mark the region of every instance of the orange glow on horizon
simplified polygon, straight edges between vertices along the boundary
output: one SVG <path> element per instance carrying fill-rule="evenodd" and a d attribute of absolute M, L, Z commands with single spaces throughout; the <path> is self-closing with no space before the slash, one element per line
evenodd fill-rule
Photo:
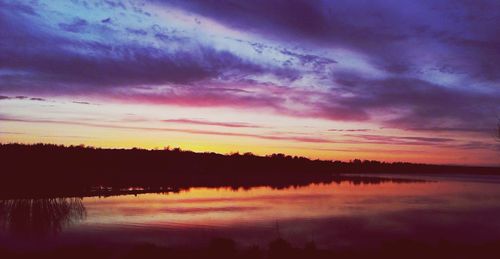
<path fill-rule="evenodd" d="M 469 142 L 469 137 L 458 135 L 425 135 L 421 133 L 389 129 L 381 129 L 370 123 L 348 123 L 332 122 L 319 119 L 303 119 L 267 114 L 255 114 L 247 111 L 217 108 L 203 110 L 192 108 L 169 106 L 147 106 L 110 103 L 94 105 L 69 104 L 62 99 L 49 106 L 27 100 L 5 100 L 0 103 L 0 108 L 11 111 L 11 116 L 3 117 L 0 126 L 0 143 L 47 143 L 69 145 L 81 145 L 108 148 L 129 148 L 162 149 L 168 146 L 199 152 L 214 152 L 223 154 L 252 152 L 257 155 L 267 155 L 279 153 L 316 159 L 349 161 L 355 159 L 377 160 L 391 162 L 398 161 L 439 164 L 495 165 L 497 155 L 495 151 L 483 149 L 463 149 L 458 147 Z M 200 123 L 192 124 L 180 118 L 192 118 Z M 453 138 L 457 140 L 431 143 L 434 139 L 445 140 Z M 361 131 L 344 131 L 343 129 L 361 129 Z"/>

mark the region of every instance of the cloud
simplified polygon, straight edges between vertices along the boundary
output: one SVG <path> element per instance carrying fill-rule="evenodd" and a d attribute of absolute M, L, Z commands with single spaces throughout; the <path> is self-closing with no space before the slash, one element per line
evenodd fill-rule
<path fill-rule="evenodd" d="M 392 114 L 394 118 L 382 121 L 383 125 L 396 128 L 417 130 L 422 128 L 461 129 L 485 128 L 494 126 L 494 111 L 500 108 L 500 96 L 467 89 L 446 88 L 423 80 L 398 77 L 379 80 L 369 80 L 362 78 L 349 78 L 349 83 L 340 88 L 339 92 L 349 92 L 350 96 L 346 98 L 333 95 L 329 97 L 331 102 L 344 107 L 353 107 L 360 112 L 376 117 L 377 113 Z M 329 113 L 329 109 L 323 109 L 324 113 Z"/>
<path fill-rule="evenodd" d="M 494 128 L 483 128 L 473 127 L 469 128 L 447 127 L 422 127 L 420 128 L 408 128 L 407 130 L 411 131 L 415 131 L 442 132 L 461 132 L 480 133 L 485 133 L 494 131 Z"/>
<path fill-rule="evenodd" d="M 91 103 L 82 101 L 73 101 L 73 103 L 78 104 L 91 105 Z"/>
<path fill-rule="evenodd" d="M 459 149 L 464 149 L 468 150 L 468 149 L 472 150 L 485 149 L 495 151 L 500 151 L 500 144 L 498 143 L 493 143 L 482 141 L 468 141 L 468 142 L 461 144 L 455 147 L 461 148 Z"/>
<path fill-rule="evenodd" d="M 75 92 L 97 92 L 104 87 L 125 87 L 129 86 L 172 83 L 184 84 L 205 79 L 214 79 L 229 71 L 236 73 L 258 73 L 263 70 L 259 65 L 244 60 L 229 51 L 216 49 L 212 46 L 201 44 L 193 39 L 183 42 L 175 37 L 170 37 L 166 49 L 150 44 L 139 44 L 133 41 L 123 40 L 124 34 L 129 33 L 144 35 L 145 30 L 127 28 L 122 32 L 118 32 L 106 26 L 93 24 L 80 18 L 74 18 L 68 23 L 58 23 L 62 30 L 76 35 L 61 33 L 55 34 L 47 33 L 40 29 L 34 31 L 26 18 L 11 12 L 9 22 L 1 23 L 1 28 L 5 35 L 0 56 L 0 68 L 24 71 L 28 74 L 14 74 L 0 81 L 0 90 L 9 91 L 15 90 L 68 93 Z M 92 40 L 93 36 L 99 38 L 107 34 L 110 39 L 117 39 L 112 42 L 105 40 Z M 173 45 L 178 45 L 178 50 L 167 49 Z M 32 46 L 31 42 L 37 42 L 37 46 Z"/>
<path fill-rule="evenodd" d="M 13 135 L 25 135 L 26 133 L 21 132 L 5 131 L 0 131 L 0 134 Z"/>
<path fill-rule="evenodd" d="M 0 100 L 10 100 L 14 99 L 21 100 L 41 101 L 47 101 L 46 99 L 38 97 L 19 96 L 0 96 Z"/>
<path fill-rule="evenodd" d="M 46 99 L 37 97 L 33 97 L 31 98 L 30 99 L 30 100 L 35 101 L 46 101 Z"/>
<path fill-rule="evenodd" d="M 262 126 L 252 124 L 248 123 L 238 122 L 217 122 L 200 120 L 186 119 L 168 119 L 166 120 L 162 120 L 162 122 L 170 123 L 183 124 L 205 125 L 212 126 L 217 126 L 233 128 L 262 128 Z"/>
<path fill-rule="evenodd" d="M 243 1 L 225 0 L 215 3 L 204 1 L 173 1 L 158 1 L 171 6 L 180 7 L 190 12 L 209 17 L 238 30 L 252 30 L 278 40 L 296 40 L 315 43 L 321 45 L 351 49 L 368 55 L 380 68 L 392 73 L 402 73 L 420 70 L 420 66 L 425 65 L 425 57 L 419 53 L 430 53 L 431 57 L 428 61 L 435 63 L 436 67 L 446 65 L 458 72 L 464 72 L 481 79 L 490 80 L 498 80 L 500 66 L 490 60 L 500 57 L 500 52 L 497 46 L 500 41 L 499 30 L 497 25 L 498 17 L 495 11 L 500 7 L 500 3 L 494 0 L 468 1 L 442 1 L 438 3 L 431 1 L 372 1 L 368 4 L 350 1 L 259 1 Z"/>
<path fill-rule="evenodd" d="M 0 54 L 1 59 L 6 61 L 1 66 L 7 66 L 13 69 L 28 69 L 32 71 L 29 77 L 10 78 L 10 81 L 15 81 L 12 85 L 0 84 L 0 90 L 14 90 L 13 86 L 23 89 L 38 92 L 48 91 L 63 94 L 74 92 L 87 93 L 97 92 L 105 93 L 107 88 L 101 89 L 99 87 L 118 87 L 140 85 L 175 83 L 184 84 L 218 76 L 222 67 L 226 66 L 244 71 L 248 69 L 258 69 L 237 60 L 238 58 L 228 53 L 220 52 L 208 48 L 199 50 L 204 59 L 197 60 L 197 56 L 185 51 L 172 55 L 168 55 L 156 49 L 144 47 L 116 46 L 113 49 L 113 57 L 102 57 L 96 58 L 60 49 L 54 49 L 49 52 L 40 51 L 31 55 L 25 55 L 21 49 L 15 50 Z M 106 52 L 107 46 L 93 43 L 75 43 L 81 47 Z M 48 88 L 49 83 L 60 87 L 55 89 Z M 66 85 L 66 89 L 61 85 Z M 33 89 L 34 84 L 37 88 Z"/>
<path fill-rule="evenodd" d="M 11 2 L 1 1 L 0 4 L 0 9 L 10 10 L 12 11 L 30 15 L 36 15 L 36 13 L 33 8 L 29 5 L 28 5 L 21 3 Z"/>
<path fill-rule="evenodd" d="M 456 140 L 451 138 L 433 137 L 409 136 L 390 136 L 384 135 L 362 134 L 343 134 L 345 136 L 366 141 L 369 143 L 378 144 L 401 145 L 439 145 L 451 143 L 455 142 Z"/>
<path fill-rule="evenodd" d="M 75 33 L 81 32 L 87 27 L 88 23 L 86 20 L 80 18 L 76 18 L 70 23 L 59 23 L 59 27 L 63 30 Z"/>
<path fill-rule="evenodd" d="M 336 148 L 338 149 L 332 148 L 314 148 L 313 150 L 332 152 L 344 152 L 357 153 L 359 154 L 360 152 L 367 153 L 381 153 L 386 152 L 389 150 L 388 149 L 379 148 L 381 149 L 368 148 L 358 148 L 354 147 L 356 148 Z M 389 149 L 391 153 L 408 154 L 425 153 L 425 151 L 421 150 L 416 150 L 396 149 L 392 148 L 390 149 Z M 305 148 L 308 149 L 310 148 Z"/>
<path fill-rule="evenodd" d="M 210 135 L 230 137 L 243 137 L 260 139 L 282 141 L 288 141 L 310 143 L 339 143 L 336 141 L 324 138 L 309 137 L 301 136 L 256 134 L 248 133 L 244 133 L 228 132 L 203 130 L 189 129 L 167 128 L 143 127 L 109 124 L 74 121 L 53 120 L 47 119 L 36 119 L 14 118 L 4 115 L 0 117 L 0 121 L 22 122 L 33 123 L 39 123 L 60 124 L 82 126 L 102 128 L 132 130 L 155 131 L 173 132 L 184 133 L 199 135 Z"/>
<path fill-rule="evenodd" d="M 369 129 L 328 129 L 328 131 L 333 132 L 367 132 L 371 130 Z"/>
<path fill-rule="evenodd" d="M 0 2 L 0 93 L 7 95 L 38 96 L 86 96 L 123 102 L 173 105 L 197 107 L 227 107 L 239 109 L 251 109 L 299 118 L 314 118 L 335 121 L 357 121 L 370 122 L 386 127 L 426 132 L 480 132 L 495 125 L 495 115 L 500 112 L 500 68 L 499 31 L 497 22 L 499 1 L 444 1 L 437 3 L 433 1 L 373 1 L 368 4 L 350 1 L 238 1 L 234 0 L 208 1 L 148 1 L 140 4 L 96 1 L 92 5 L 76 2 L 68 3 L 69 8 L 49 1 L 30 4 Z"/>
<path fill-rule="evenodd" d="M 483 141 L 461 141 L 453 138 L 437 137 L 409 136 L 400 136 L 365 134 L 343 134 L 344 138 L 340 139 L 336 139 L 328 137 L 312 137 L 306 134 L 290 133 L 286 132 L 256 133 L 235 132 L 208 130 L 189 129 L 160 127 L 128 126 L 130 125 L 108 124 L 99 122 L 59 120 L 31 118 L 18 118 L 0 114 L 0 121 L 50 124 L 69 125 L 100 128 L 128 130 L 168 132 L 173 132 L 197 135 L 207 135 L 227 137 L 238 137 L 259 139 L 277 141 L 281 141 L 316 144 L 371 144 L 384 145 L 392 150 L 394 146 L 433 146 L 445 148 L 451 148 L 455 150 L 471 150 L 478 149 L 498 151 L 500 147 L 498 144 L 490 143 Z M 344 149 L 326 148 L 316 148 L 316 150 L 331 151 L 343 151 L 347 152 L 360 151 L 367 151 L 371 149 L 359 148 Z M 238 124 L 234 123 L 223 127 L 230 127 Z M 408 151 L 404 153 L 417 153 L 417 151 Z"/>

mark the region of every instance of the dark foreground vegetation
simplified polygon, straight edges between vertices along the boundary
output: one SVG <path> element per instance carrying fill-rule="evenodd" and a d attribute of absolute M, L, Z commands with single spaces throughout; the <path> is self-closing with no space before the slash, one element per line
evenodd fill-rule
<path fill-rule="evenodd" d="M 325 249 L 321 247 L 317 247 L 313 240 L 303 245 L 298 246 L 290 243 L 281 237 L 278 228 L 277 237 L 266 245 L 244 245 L 227 238 L 215 238 L 205 244 L 188 245 L 167 247 L 144 243 L 120 243 L 108 242 L 98 243 L 94 242 L 78 245 L 68 245 L 62 244 L 58 247 L 52 248 L 31 248 L 19 247 L 0 243 L 0 258 L 11 259 L 46 258 L 69 258 L 76 259 L 81 258 L 104 259 L 158 259 L 162 258 L 203 259 L 232 259 L 236 258 L 249 259 L 325 259 L 329 258 L 344 259 L 372 258 L 397 259 L 405 258 L 410 259 L 432 258 L 477 259 L 500 258 L 500 241 L 477 243 L 472 242 L 462 243 L 453 243 L 445 241 L 430 243 L 405 239 L 383 242 L 379 245 L 368 246 L 364 245 Z M 53 198 L 49 199 L 34 199 L 0 200 L 0 228 L 12 233 L 11 238 L 18 240 L 23 240 L 37 237 L 42 239 L 48 235 L 56 234 L 63 228 L 86 217 L 86 211 L 80 198 Z M 171 235 L 163 238 L 171 239 L 176 237 Z"/>
<path fill-rule="evenodd" d="M 375 161 L 354 160 L 350 162 L 313 160 L 302 157 L 275 154 L 268 156 L 257 156 L 250 153 L 225 155 L 213 153 L 198 153 L 176 149 L 153 150 L 133 149 L 106 149 L 78 146 L 69 147 L 46 144 L 25 145 L 21 144 L 0 144 L 0 160 L 2 172 L 0 184 L 0 197 L 14 196 L 85 196 L 93 192 L 113 192 L 130 187 L 141 187 L 134 192 L 165 192 L 174 191 L 184 188 L 203 186 L 208 187 L 220 187 L 247 188 L 264 185 L 279 188 L 306 185 L 312 183 L 329 182 L 343 180 L 341 174 L 357 173 L 370 174 L 381 173 L 385 174 L 396 173 L 402 174 L 453 173 L 496 174 L 500 173 L 500 168 L 447 166 L 404 163 L 387 163 Z"/>
<path fill-rule="evenodd" d="M 325 259 L 329 258 L 346 259 L 371 258 L 395 259 L 405 258 L 409 259 L 434 258 L 474 259 L 478 258 L 487 259 L 500 258 L 500 242 L 496 242 L 473 245 L 466 245 L 444 242 L 436 244 L 430 244 L 407 240 L 401 240 L 385 243 L 379 247 L 367 249 L 345 249 L 337 251 L 317 248 L 313 241 L 300 248 L 292 245 L 284 239 L 279 238 L 269 243 L 267 247 L 252 246 L 246 247 L 238 246 L 233 240 L 221 238 L 212 240 L 208 245 L 198 248 L 192 248 L 164 247 L 147 244 L 128 246 L 124 245 L 117 248 L 92 246 L 65 247 L 47 251 L 17 252 L 0 248 L 0 258 L 11 258 L 15 259 L 34 258 L 85 258 L 102 259 L 106 258 L 139 259 L 181 258 L 186 259 L 233 259 L 237 258 L 246 259 Z"/>

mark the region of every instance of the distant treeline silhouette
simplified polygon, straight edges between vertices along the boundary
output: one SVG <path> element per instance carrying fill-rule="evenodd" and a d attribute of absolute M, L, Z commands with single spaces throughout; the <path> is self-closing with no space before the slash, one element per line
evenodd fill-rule
<path fill-rule="evenodd" d="M 162 150 L 128 149 L 109 149 L 79 146 L 65 146 L 49 144 L 0 144 L 0 157 L 2 176 L 0 183 L 0 196 L 46 195 L 50 196 L 62 194 L 69 195 L 77 195 L 88 193 L 93 190 L 115 190 L 128 187 L 146 187 L 152 191 L 173 191 L 184 188 L 203 186 L 208 187 L 219 187 L 248 188 L 256 186 L 271 186 L 275 188 L 283 188 L 291 186 L 300 186 L 315 183 L 349 180 L 356 181 L 356 178 L 348 178 L 339 174 L 389 174 L 393 173 L 404 174 L 453 173 L 498 174 L 500 169 L 491 167 L 469 167 L 402 163 L 387 163 L 383 162 L 354 160 L 350 162 L 314 160 L 303 157 L 274 154 L 267 156 L 257 156 L 250 153 L 225 155 L 214 153 L 200 153 L 167 148 Z M 381 181 L 376 177 L 366 177 L 361 180 L 368 183 Z"/>

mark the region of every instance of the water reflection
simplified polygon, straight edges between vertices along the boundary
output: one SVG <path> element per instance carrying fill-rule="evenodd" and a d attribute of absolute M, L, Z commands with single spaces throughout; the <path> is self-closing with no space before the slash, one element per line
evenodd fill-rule
<path fill-rule="evenodd" d="M 418 180 L 386 178 L 363 176 L 345 176 L 337 175 L 327 180 L 304 179 L 303 183 L 272 185 L 264 187 L 251 187 L 244 185 L 217 186 L 217 188 L 199 188 L 175 186 L 165 187 L 153 187 L 147 186 L 120 188 L 115 188 L 103 186 L 94 186 L 81 195 L 87 199 L 85 203 L 82 198 L 16 198 L 17 193 L 10 194 L 9 198 L 0 200 L 0 224 L 6 232 L 17 235 L 36 235 L 43 236 L 49 234 L 57 234 L 70 225 L 83 221 L 87 215 L 86 203 L 94 213 L 89 222 L 105 222 L 110 217 L 145 214 L 145 218 L 135 217 L 136 223 L 146 225 L 150 223 L 149 216 L 162 217 L 166 215 L 184 215 L 183 218 L 188 220 L 197 215 L 210 214 L 217 214 L 218 220 L 230 220 L 225 216 L 232 212 L 234 216 L 240 213 L 256 211 L 263 208 L 257 206 L 247 205 L 245 201 L 254 199 L 258 205 L 258 200 L 272 199 L 271 196 L 252 197 L 252 192 L 263 190 L 270 193 L 274 190 L 285 190 L 287 194 L 285 199 L 295 199 L 296 203 L 303 199 L 311 199 L 323 194 L 317 194 L 303 195 L 294 197 L 295 190 L 317 183 L 329 184 L 346 182 L 354 185 L 369 184 L 422 182 Z M 203 204 L 203 206 L 173 206 L 165 201 L 164 197 L 176 198 L 185 196 L 181 193 L 191 193 L 197 195 L 200 200 L 193 199 L 187 203 L 196 204 Z M 245 196 L 235 200 L 233 194 L 225 195 L 226 199 L 219 197 L 215 200 L 210 199 L 211 193 L 222 191 Z M 140 206 L 135 206 L 131 198 L 140 196 Z M 103 203 L 111 205 L 115 210 L 109 211 L 109 207 L 102 207 Z M 233 203 L 229 206 L 221 206 L 220 202 Z M 134 217 L 123 217 L 129 223 Z M 155 200 L 162 200 L 158 204 Z M 182 205 L 182 200 L 177 202 Z M 107 196 L 105 200 L 100 199 Z"/>
<path fill-rule="evenodd" d="M 42 235 L 59 233 L 63 228 L 80 221 L 86 217 L 86 211 L 81 198 L 45 198 L 41 199 L 22 199 L 0 200 L 0 222 L 4 229 L 13 234 L 28 235 Z"/>
<path fill-rule="evenodd" d="M 194 188 L 166 195 L 156 194 L 127 195 L 102 198 L 90 197 L 84 199 L 89 215 L 85 223 L 87 233 L 120 242 L 146 242 L 168 246 L 172 245 L 201 244 L 214 237 L 227 237 L 247 245 L 265 245 L 277 236 L 277 223 L 282 237 L 298 246 L 305 244 L 313 237 L 318 246 L 332 248 L 376 246 L 382 242 L 401 239 L 436 242 L 440 240 L 451 240 L 459 242 L 488 241 L 500 239 L 500 224 L 493 219 L 500 217 L 500 190 L 497 184 L 450 182 L 409 182 L 405 183 L 385 182 L 377 185 L 345 181 L 340 183 L 314 184 L 299 188 L 277 189 L 270 187 L 258 187 L 248 190 L 240 189 L 236 191 L 230 188 Z"/>
<path fill-rule="evenodd" d="M 500 222 L 496 221 L 500 214 L 500 189 L 496 183 L 444 181 L 421 181 L 372 178 L 368 177 L 322 183 L 313 183 L 306 186 L 279 188 L 275 186 L 265 186 L 250 188 L 221 187 L 217 188 L 204 187 L 182 188 L 173 191 L 133 188 L 121 190 L 101 188 L 90 196 L 82 198 L 36 199 L 11 199 L 0 201 L 0 221 L 8 231 L 0 232 L 0 246 L 13 247 L 36 245 L 40 247 L 50 244 L 64 245 L 94 243 L 103 244 L 126 244 L 149 243 L 161 246 L 202 245 L 214 237 L 225 237 L 243 245 L 267 246 L 274 239 L 282 237 L 294 246 L 302 246 L 313 240 L 319 247 L 340 249 L 374 247 L 384 242 L 405 239 L 423 242 L 436 242 L 443 240 L 466 243 L 500 241 Z M 11 233 L 57 233 L 57 235 L 43 236 L 46 243 L 42 245 L 38 238 L 10 238 Z"/>

